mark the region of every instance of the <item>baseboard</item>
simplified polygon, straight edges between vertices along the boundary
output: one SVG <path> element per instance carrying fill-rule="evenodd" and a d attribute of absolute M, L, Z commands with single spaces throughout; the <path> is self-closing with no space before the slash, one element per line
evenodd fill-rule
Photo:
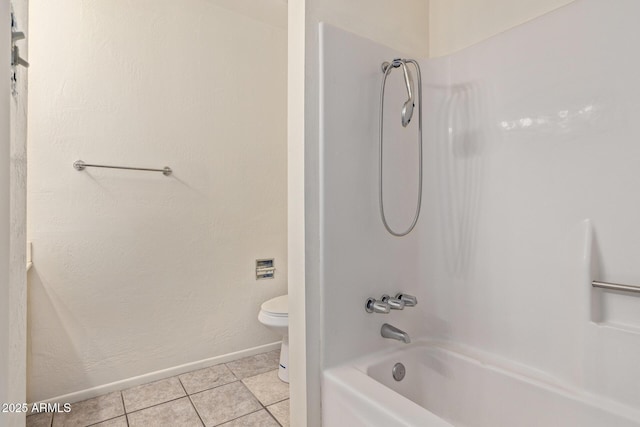
<path fill-rule="evenodd" d="M 246 357 L 279 349 L 282 342 L 276 342 L 269 344 L 263 345 L 231 353 L 173 367 L 157 371 L 95 387 L 43 400 L 42 403 L 73 403 L 96 397 L 108 393 L 122 390 L 139 385 L 168 378 L 195 370 L 219 364 L 229 362 Z"/>

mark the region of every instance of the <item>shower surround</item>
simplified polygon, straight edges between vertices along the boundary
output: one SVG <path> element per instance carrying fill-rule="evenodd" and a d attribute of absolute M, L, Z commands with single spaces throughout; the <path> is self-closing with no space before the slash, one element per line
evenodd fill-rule
<path fill-rule="evenodd" d="M 640 370 L 636 363 L 640 348 L 640 298 L 632 294 L 591 289 L 591 280 L 636 284 L 640 281 L 637 259 L 640 247 L 635 183 L 639 182 L 640 131 L 634 118 L 640 111 L 640 60 L 626 48 L 640 43 L 640 35 L 634 17 L 640 13 L 640 4 L 630 0 L 607 2 L 580 0 L 450 56 L 420 61 L 423 81 L 424 179 L 422 215 L 415 230 L 405 238 L 394 238 L 383 229 L 377 206 L 377 114 L 382 62 L 404 54 L 325 24 L 321 28 L 321 267 L 323 367 L 326 376 L 368 354 L 391 352 L 404 344 L 380 337 L 380 326 L 386 322 L 408 332 L 412 339 L 444 342 L 476 350 L 507 361 L 558 387 L 595 396 L 602 401 L 628 409 L 629 418 L 640 425 Z M 413 212 L 415 172 L 415 126 L 402 129 L 399 120 L 404 94 L 399 74 L 388 92 L 385 142 L 397 139 L 385 148 L 386 206 L 397 206 L 386 214 L 397 224 L 405 224 Z M 402 291 L 417 296 L 419 305 L 386 315 L 365 313 L 365 299 Z M 332 411 L 325 398 L 325 416 Z"/>

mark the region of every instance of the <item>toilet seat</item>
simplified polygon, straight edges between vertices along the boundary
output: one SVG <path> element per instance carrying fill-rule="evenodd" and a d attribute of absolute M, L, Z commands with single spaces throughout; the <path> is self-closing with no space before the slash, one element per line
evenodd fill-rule
<path fill-rule="evenodd" d="M 284 295 L 282 296 L 276 297 L 265 302 L 261 306 L 261 312 L 269 316 L 274 317 L 288 317 L 288 295 Z"/>

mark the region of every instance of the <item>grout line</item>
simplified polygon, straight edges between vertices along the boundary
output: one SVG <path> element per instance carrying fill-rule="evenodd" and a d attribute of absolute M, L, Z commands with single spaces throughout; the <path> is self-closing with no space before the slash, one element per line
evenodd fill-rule
<path fill-rule="evenodd" d="M 274 369 L 270 369 L 266 371 L 253 375 L 242 378 L 241 382 L 242 381 L 244 381 L 244 380 L 267 374 L 267 373 L 271 373 L 275 371 L 277 372 L 279 368 L 277 367 Z M 280 380 L 278 377 L 279 381 L 281 381 L 283 380 Z"/>
<path fill-rule="evenodd" d="M 216 389 L 224 386 L 232 384 L 236 382 L 241 382 L 241 380 L 234 380 L 234 381 L 227 383 L 219 385 L 206 389 L 189 394 L 187 392 L 187 396 L 191 396 Z M 185 391 L 186 393 L 186 388 Z"/>
<path fill-rule="evenodd" d="M 227 363 L 224 363 L 224 366 L 231 372 L 233 376 L 239 379 L 240 379 L 230 367 L 229 367 Z M 237 360 L 242 360 L 240 359 L 239 359 Z"/>
<path fill-rule="evenodd" d="M 189 396 L 182 396 L 166 401 L 152 405 L 129 412 L 125 412 L 125 415 L 130 414 L 131 414 L 145 410 L 151 408 L 162 405 L 168 403 L 176 401 L 183 398 L 187 397 Z"/>
<path fill-rule="evenodd" d="M 244 380 L 240 380 L 243 384 L 258 401 L 262 406 L 265 410 L 269 406 L 277 404 L 289 399 L 290 399 L 290 391 L 288 394 L 286 398 L 267 404 L 263 404 L 263 403 L 251 390 L 244 382 Z M 271 372 L 273 371 L 269 371 L 267 372 Z M 257 375 L 261 375 L 263 374 L 259 374 Z"/>
<path fill-rule="evenodd" d="M 130 427 L 125 404 L 124 399 L 124 395 L 122 391 L 120 391 L 121 398 L 122 400 L 125 419 L 127 426 L 128 427 Z"/>
<path fill-rule="evenodd" d="M 113 417 L 103 420 L 93 423 L 84 426 L 89 427 L 90 427 L 109 421 L 119 418 L 123 416 L 126 416 L 126 414 L 122 414 L 114 417 Z"/>
<path fill-rule="evenodd" d="M 265 409 L 269 406 L 274 405 L 276 404 L 284 401 L 290 399 L 290 391 L 287 396 L 287 397 L 277 401 L 269 403 L 270 404 L 263 404 L 262 402 L 251 390 L 244 382 L 245 381 L 241 381 L 243 384 Z M 270 372 L 272 371 L 267 371 Z"/>
<path fill-rule="evenodd" d="M 251 390 L 243 381 L 240 381 L 244 388 L 249 391 L 249 392 L 253 397 L 259 403 L 263 409 L 266 408 L 265 406 L 260 400 Z"/>
<path fill-rule="evenodd" d="M 181 386 L 185 393 L 185 395 L 189 396 L 189 394 L 186 389 L 184 385 L 179 377 L 180 376 L 175 377 L 177 378 Z"/>
<path fill-rule="evenodd" d="M 264 409 L 265 408 L 261 408 L 254 411 L 244 414 L 232 419 L 228 420 L 225 421 L 219 424 L 216 424 L 214 427 L 222 426 L 223 425 L 239 419 L 246 416 L 256 413 Z"/>
<path fill-rule="evenodd" d="M 223 362 L 222 364 L 214 365 L 206 368 L 198 369 L 194 371 L 184 373 L 176 376 L 180 382 L 184 389 L 187 396 L 194 395 L 206 391 L 221 387 L 225 385 L 231 384 L 238 381 L 242 380 L 236 376 Z M 179 377 L 190 374 L 194 372 L 205 370 L 212 368 L 216 366 L 220 366 L 224 364 L 228 371 L 232 374 L 233 380 L 228 382 L 212 386 L 213 387 L 206 388 L 202 390 L 199 390 L 193 393 L 189 393 Z"/>
<path fill-rule="evenodd" d="M 191 405 L 201 422 L 203 427 L 207 427 L 203 420 L 196 407 L 191 398 L 191 395 L 188 394 L 186 389 L 178 375 L 178 380 L 184 391 Z"/>
<path fill-rule="evenodd" d="M 114 417 L 90 425 L 91 426 L 118 418 L 124 415 L 128 427 L 129 427 L 128 415 L 137 412 L 141 411 L 178 400 L 187 397 L 203 425 L 206 426 L 192 400 L 191 396 L 218 388 L 223 386 L 232 384 L 239 381 L 251 394 L 261 407 L 254 411 L 224 422 L 226 423 L 259 411 L 265 409 L 270 416 L 275 419 L 273 415 L 254 393 L 247 387 L 243 380 L 264 374 L 272 371 L 272 369 L 249 376 L 241 378 L 227 365 L 240 360 L 254 358 L 259 355 L 271 353 L 280 350 L 273 350 L 246 357 L 229 362 L 216 364 L 211 366 L 224 365 L 231 373 L 236 380 L 219 385 L 191 394 L 187 393 L 186 389 L 178 375 L 175 376 L 178 380 L 185 394 L 185 395 L 163 402 L 152 405 L 132 411 L 128 411 L 124 401 L 124 396 L 123 391 L 127 389 L 117 391 L 120 395 L 123 406 L 124 413 Z M 49 427 L 53 427 L 55 417 L 56 413 L 53 411 Z M 164 380 L 163 379 L 139 385 L 135 387 L 147 385 Z M 205 367 L 181 374 L 183 375 L 210 367 Z M 290 398 L 288 397 L 277 402 L 270 403 L 269 405 L 274 405 Z M 100 397 L 110 393 L 106 393 L 95 397 Z M 89 400 L 94 398 L 83 399 L 83 401 Z M 281 426 L 282 426 L 277 419 L 275 420 Z"/>
<path fill-rule="evenodd" d="M 284 427 L 284 426 L 275 416 L 270 410 L 269 407 L 282 402 L 286 401 L 290 399 L 290 397 L 288 397 L 288 398 L 272 404 L 265 408 L 276 421 L 279 425 L 280 427 Z"/>
<path fill-rule="evenodd" d="M 278 419 L 267 409 L 269 408 L 265 408 L 267 412 L 271 417 L 271 418 L 275 420 L 277 424 L 281 427 L 284 427 L 282 423 L 280 423 Z"/>
<path fill-rule="evenodd" d="M 124 400 L 124 396 L 122 391 L 120 391 L 120 394 L 123 407 L 124 414 L 126 415 L 127 411 L 126 406 Z"/>
<path fill-rule="evenodd" d="M 264 407 L 266 407 L 271 406 L 285 401 L 290 399 L 290 396 L 286 397 L 288 398 L 282 399 L 281 400 L 271 403 L 270 403 Z"/>
<path fill-rule="evenodd" d="M 269 372 L 271 370 L 249 376 L 246 376 L 242 378 L 236 374 L 233 370 L 228 364 L 234 363 L 239 361 L 242 360 L 253 358 L 255 359 L 258 356 L 267 354 L 275 352 L 280 352 L 280 349 L 275 349 L 277 350 L 273 350 L 257 354 L 232 361 L 223 363 L 232 373 L 235 376 L 240 380 L 241 380 L 255 376 L 260 375 L 263 373 Z"/>

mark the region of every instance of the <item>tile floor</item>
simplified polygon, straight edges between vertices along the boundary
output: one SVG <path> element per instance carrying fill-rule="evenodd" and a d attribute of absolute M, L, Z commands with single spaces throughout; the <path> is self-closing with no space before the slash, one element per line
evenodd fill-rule
<path fill-rule="evenodd" d="M 98 427 L 164 427 L 211 427 L 215 426 L 232 427 L 289 427 L 289 386 L 277 377 L 279 357 L 279 351 L 273 351 L 187 373 L 167 379 L 108 394 L 73 404 L 69 413 L 43 413 L 27 416 L 27 427 L 93 426 Z"/>

